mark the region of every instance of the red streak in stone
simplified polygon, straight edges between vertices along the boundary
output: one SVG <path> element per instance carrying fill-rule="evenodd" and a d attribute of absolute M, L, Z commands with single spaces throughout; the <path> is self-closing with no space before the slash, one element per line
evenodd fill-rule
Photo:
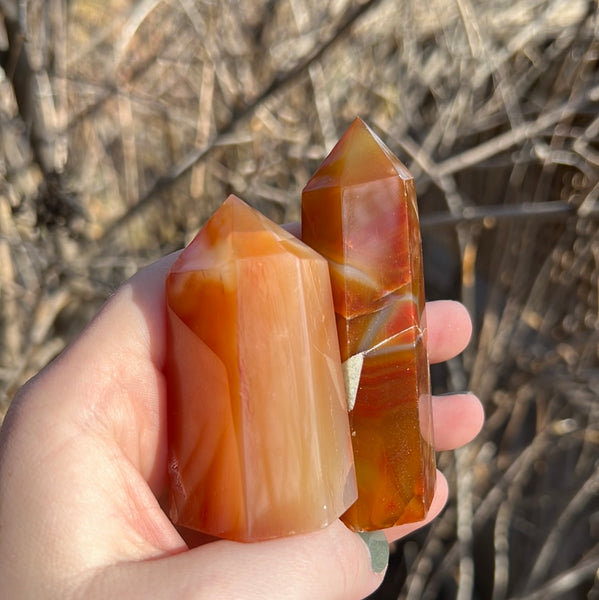
<path fill-rule="evenodd" d="M 406 168 L 361 120 L 356 119 L 302 191 L 302 239 L 329 260 L 341 356 L 343 361 L 358 353 L 365 354 L 355 405 L 349 415 L 358 483 L 358 500 L 342 518 L 355 530 L 374 530 L 423 519 L 433 497 L 435 478 L 429 373 L 425 344 L 425 329 L 421 323 L 424 301 L 421 248 L 414 182 Z"/>

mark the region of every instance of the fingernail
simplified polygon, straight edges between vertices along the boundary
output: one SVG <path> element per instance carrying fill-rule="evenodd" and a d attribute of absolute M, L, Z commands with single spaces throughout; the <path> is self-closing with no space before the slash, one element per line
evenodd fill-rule
<path fill-rule="evenodd" d="M 358 534 L 366 544 L 371 558 L 371 562 L 372 570 L 376 573 L 380 573 L 385 570 L 388 564 L 389 556 L 389 545 L 385 534 L 381 531 L 372 531 L 370 532 L 358 532 Z"/>
<path fill-rule="evenodd" d="M 438 396 L 447 396 L 460 395 L 464 395 L 473 394 L 473 392 L 469 390 L 463 390 L 459 391 L 452 391 L 443 393 L 435 394 L 433 395 Z"/>

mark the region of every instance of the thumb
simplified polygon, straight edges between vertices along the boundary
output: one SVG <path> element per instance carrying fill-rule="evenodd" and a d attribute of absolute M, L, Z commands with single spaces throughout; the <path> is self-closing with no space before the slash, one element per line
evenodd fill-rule
<path fill-rule="evenodd" d="M 226 541 L 218 541 L 178 554 L 155 560 L 114 565 L 93 580 L 93 589 L 85 590 L 87 598 L 125 597 L 133 599 L 150 597 L 203 599 L 208 598 L 242 598 L 246 600 L 269 598 L 292 600 L 342 600 L 361 599 L 373 592 L 381 583 L 387 565 L 389 549 L 385 535 L 381 532 L 358 534 L 351 532 L 339 520 L 326 528 L 313 533 L 249 544 Z"/>

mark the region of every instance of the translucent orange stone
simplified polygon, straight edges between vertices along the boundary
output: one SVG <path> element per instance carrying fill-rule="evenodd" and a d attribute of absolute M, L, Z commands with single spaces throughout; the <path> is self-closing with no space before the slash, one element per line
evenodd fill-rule
<path fill-rule="evenodd" d="M 327 263 L 325 259 L 234 196 L 229 197 L 174 263 L 166 282 L 168 336 L 167 361 L 169 441 L 170 511 L 173 522 L 216 536 L 241 541 L 261 540 L 320 529 L 339 517 L 356 499 L 356 482 Z"/>
<path fill-rule="evenodd" d="M 433 447 L 432 416 L 428 360 L 425 347 L 424 298 L 421 244 L 414 181 L 407 169 L 361 119 L 356 119 L 307 184 L 302 193 L 302 239 L 329 261 L 341 357 L 350 370 L 361 367 L 361 371 L 353 374 L 358 383 L 350 420 L 358 486 L 358 500 L 341 518 L 354 530 L 376 530 L 424 518 L 433 496 L 436 470 Z"/>

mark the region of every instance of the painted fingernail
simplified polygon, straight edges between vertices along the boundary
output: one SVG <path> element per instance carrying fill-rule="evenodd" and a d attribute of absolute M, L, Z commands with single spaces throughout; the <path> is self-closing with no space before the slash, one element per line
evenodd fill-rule
<path fill-rule="evenodd" d="M 376 573 L 380 573 L 385 570 L 388 564 L 389 556 L 389 545 L 385 534 L 381 531 L 373 531 L 371 532 L 358 532 L 358 534 L 365 543 L 368 548 L 371 559 L 372 570 Z"/>

